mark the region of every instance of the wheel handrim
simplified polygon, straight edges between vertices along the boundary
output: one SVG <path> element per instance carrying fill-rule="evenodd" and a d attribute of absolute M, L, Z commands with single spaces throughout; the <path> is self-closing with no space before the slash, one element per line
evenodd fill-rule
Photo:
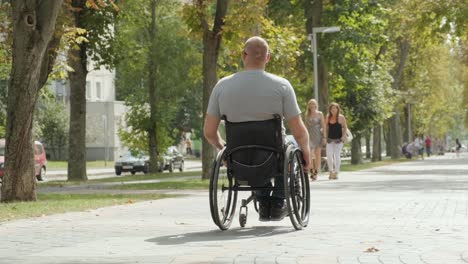
<path fill-rule="evenodd" d="M 309 216 L 310 200 L 308 181 L 307 177 L 303 171 L 301 154 L 299 150 L 292 150 L 288 149 L 289 158 L 285 159 L 285 195 L 291 222 L 295 229 L 301 229 L 307 225 Z"/>
<path fill-rule="evenodd" d="M 212 215 L 213 220 L 218 227 L 223 230 L 228 229 L 233 220 L 237 198 L 237 192 L 232 190 L 233 184 L 233 178 L 226 175 L 220 175 L 220 167 L 222 167 L 222 163 L 221 161 L 223 155 L 219 155 L 214 165 L 213 171 L 210 182 L 210 207 Z"/>

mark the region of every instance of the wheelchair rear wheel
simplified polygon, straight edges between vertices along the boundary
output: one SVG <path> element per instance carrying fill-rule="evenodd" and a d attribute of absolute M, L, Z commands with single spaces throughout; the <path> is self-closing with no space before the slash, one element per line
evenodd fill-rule
<path fill-rule="evenodd" d="M 223 162 L 225 156 L 224 149 L 219 152 L 214 164 L 210 180 L 209 193 L 210 208 L 213 221 L 221 230 L 226 230 L 231 226 L 236 208 L 237 198 L 237 191 L 233 191 L 234 184 L 234 180 L 232 176 L 220 172 L 220 168 L 224 167 Z"/>
<path fill-rule="evenodd" d="M 288 147 L 287 154 L 285 159 L 284 176 L 285 196 L 291 222 L 296 230 L 299 230 L 307 226 L 309 218 L 310 202 L 310 195 L 309 182 L 307 174 L 303 168 L 303 160 L 302 153 L 299 149 L 292 147 Z"/>

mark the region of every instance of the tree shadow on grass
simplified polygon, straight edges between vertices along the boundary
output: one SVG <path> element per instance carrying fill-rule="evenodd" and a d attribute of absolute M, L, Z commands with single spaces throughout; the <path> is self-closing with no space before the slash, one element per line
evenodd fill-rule
<path fill-rule="evenodd" d="M 160 245 L 175 245 L 188 243 L 195 242 L 214 242 L 234 240 L 249 239 L 260 237 L 267 237 L 291 233 L 296 231 L 293 227 L 275 226 L 259 226 L 261 227 L 241 228 L 235 228 L 224 231 L 218 230 L 213 230 L 207 231 L 177 234 L 171 235 L 152 238 L 144 241 L 149 242 L 156 243 Z"/>

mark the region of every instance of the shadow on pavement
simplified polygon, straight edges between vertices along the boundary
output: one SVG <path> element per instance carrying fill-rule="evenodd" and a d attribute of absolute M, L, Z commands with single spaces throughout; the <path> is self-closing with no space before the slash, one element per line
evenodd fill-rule
<path fill-rule="evenodd" d="M 448 176 L 446 177 L 453 176 L 457 176 L 468 175 L 468 170 L 460 169 L 442 169 L 420 170 L 401 170 L 381 169 L 374 169 L 369 171 L 381 174 L 385 176 L 388 175 L 410 175 L 408 176 L 415 175 L 433 175 Z M 376 175 L 377 178 L 380 175 Z"/>
<path fill-rule="evenodd" d="M 363 191 L 385 191 L 389 192 L 398 191 L 425 191 L 427 192 L 445 190 L 464 191 L 468 191 L 468 179 L 465 178 L 458 180 L 451 179 L 450 181 L 442 179 L 438 180 L 430 179 L 409 179 L 401 180 L 403 179 L 387 180 L 378 180 L 371 182 L 348 182 L 344 181 L 340 182 L 334 182 L 334 184 L 311 186 L 311 189 L 322 190 L 345 190 L 352 191 L 350 190 Z"/>
<path fill-rule="evenodd" d="M 296 231 L 293 227 L 275 226 L 259 226 L 261 227 L 241 228 L 235 228 L 224 231 L 219 230 L 215 230 L 182 234 L 177 234 L 166 236 L 158 237 L 146 240 L 146 242 L 151 242 L 156 243 L 160 245 L 174 245 L 195 242 L 223 241 L 245 239 L 250 239 L 258 237 L 266 237 L 290 233 Z"/>

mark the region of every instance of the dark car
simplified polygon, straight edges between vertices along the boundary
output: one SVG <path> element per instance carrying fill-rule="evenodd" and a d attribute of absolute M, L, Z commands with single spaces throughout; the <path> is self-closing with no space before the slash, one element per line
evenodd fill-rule
<path fill-rule="evenodd" d="M 133 175 L 137 172 L 142 172 L 146 174 L 149 170 L 149 158 L 146 156 L 142 155 L 138 155 L 134 156 L 130 153 L 127 153 L 123 155 L 115 162 L 115 171 L 116 175 L 121 175 L 123 171 L 124 172 L 129 172 Z"/>
<path fill-rule="evenodd" d="M 184 171 L 184 159 L 183 155 L 179 152 L 175 146 L 170 146 L 166 151 L 162 157 L 161 161 L 160 171 L 169 170 L 167 171 L 172 172 L 176 169 L 179 169 L 180 172 Z"/>

